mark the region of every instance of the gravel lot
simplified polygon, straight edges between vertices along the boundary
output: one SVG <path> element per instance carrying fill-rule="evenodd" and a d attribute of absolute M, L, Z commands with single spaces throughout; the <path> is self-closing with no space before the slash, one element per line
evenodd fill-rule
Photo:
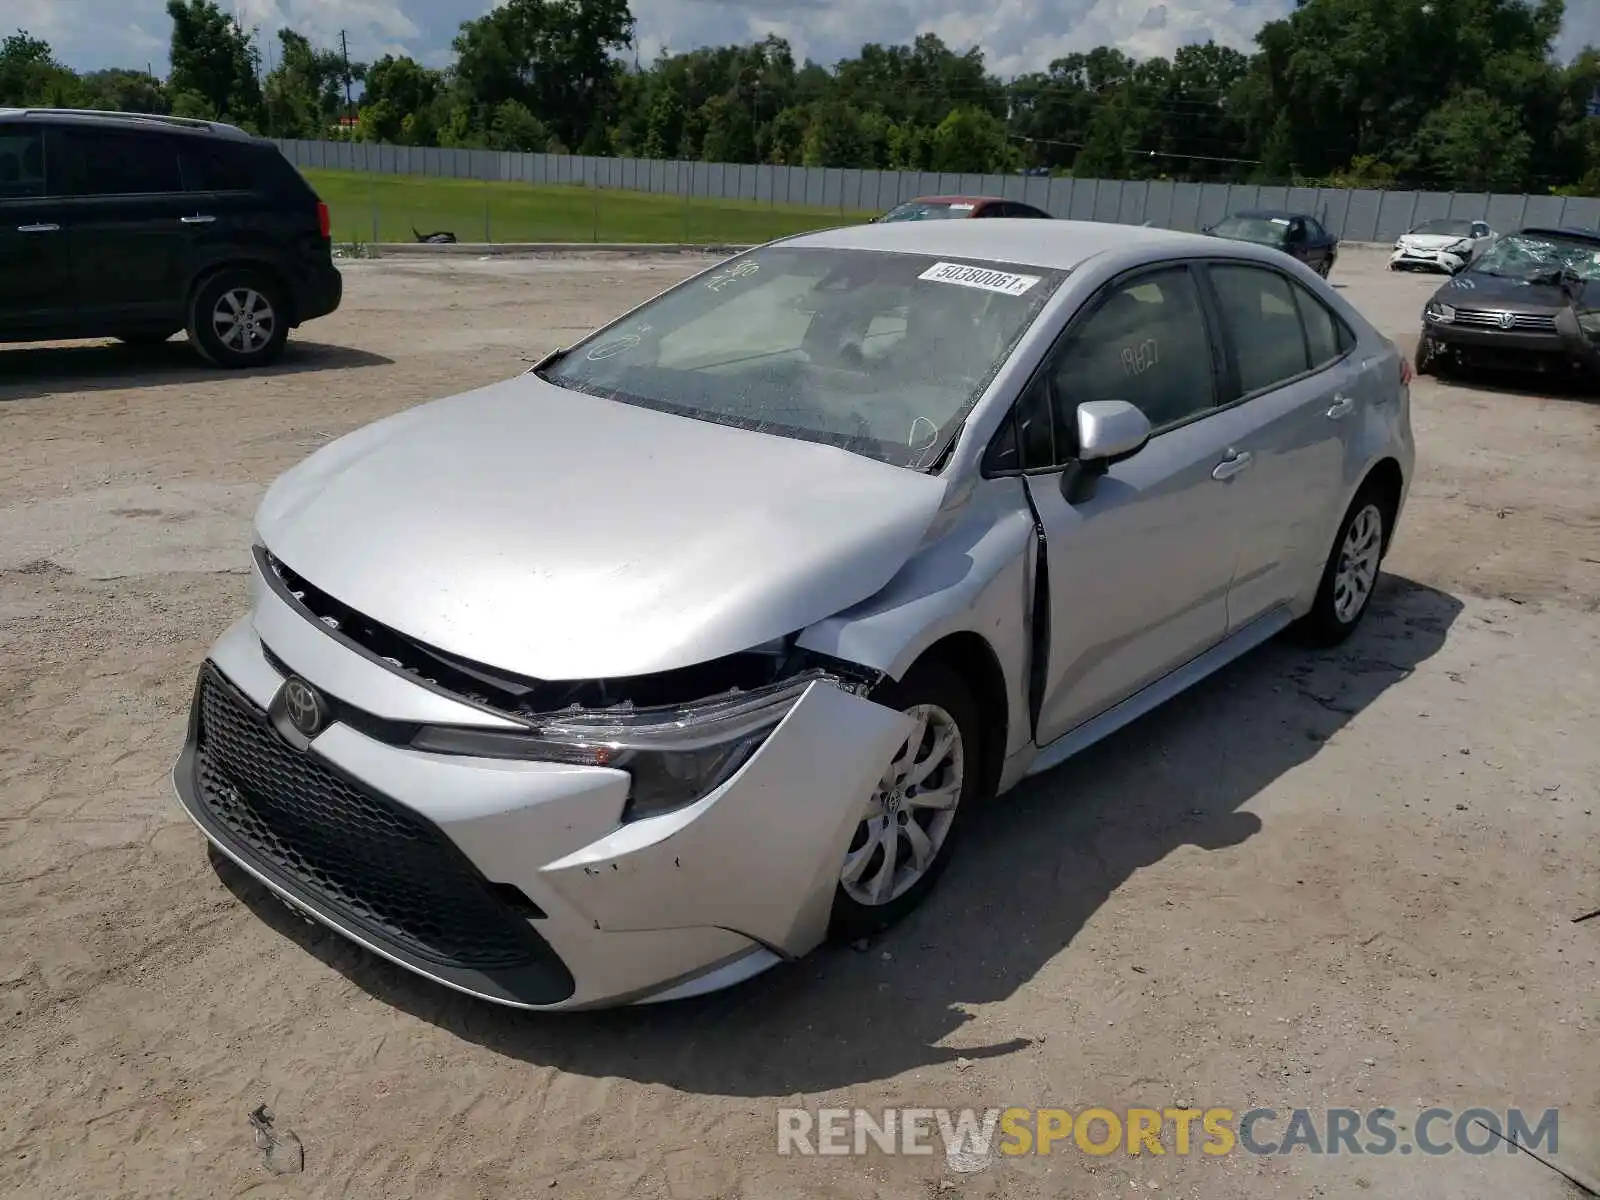
<path fill-rule="evenodd" d="M 832 949 L 729 994 L 662 1009 L 557 1018 L 503 1012 L 422 983 L 296 921 L 231 870 L 214 865 L 168 789 L 195 670 L 209 643 L 243 609 L 250 514 L 267 482 L 320 443 L 396 409 L 515 374 L 544 351 L 678 279 L 693 260 L 353 262 L 343 311 L 299 332 L 282 367 L 246 377 L 201 370 L 180 342 L 151 353 L 87 344 L 0 349 L 0 1193 L 10 1196 L 789 1198 L 1183 1196 L 1554 1198 L 1578 1193 L 1528 1156 L 1092 1158 L 1073 1151 L 947 1176 L 942 1158 L 807 1159 L 775 1155 L 774 1105 L 1357 1106 L 1562 1109 L 1562 1151 L 1582 1154 L 1600 1108 L 1600 920 L 1573 924 L 1600 901 L 1600 406 L 1585 398 L 1419 383 L 1413 391 L 1420 471 L 1369 625 L 1339 654 L 1272 645 L 1059 771 L 1029 783 L 989 813 L 927 907 L 864 953 Z M 1385 274 L 1379 255 L 1350 251 L 1333 280 L 1408 351 L 1432 280 Z M 303 1174 L 268 1174 L 244 1117 L 264 1101 L 305 1144 Z"/>

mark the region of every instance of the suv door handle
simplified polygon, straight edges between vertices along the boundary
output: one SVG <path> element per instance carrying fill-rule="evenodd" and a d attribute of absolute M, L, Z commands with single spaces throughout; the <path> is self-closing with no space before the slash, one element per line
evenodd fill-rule
<path fill-rule="evenodd" d="M 1333 420 L 1338 420 L 1349 414 L 1355 408 L 1355 401 L 1350 397 L 1340 394 L 1336 394 L 1333 405 L 1326 410 L 1326 417 Z"/>
<path fill-rule="evenodd" d="M 49 223 L 22 225 L 17 227 L 18 233 L 37 233 L 56 232 L 60 230 L 59 224 Z"/>
<path fill-rule="evenodd" d="M 1246 451 L 1230 451 L 1228 457 L 1224 458 L 1213 470 L 1212 477 L 1217 480 L 1226 480 L 1248 469 L 1253 463 L 1252 455 Z"/>
<path fill-rule="evenodd" d="M 213 216 L 207 215 L 182 216 L 179 222 L 189 225 L 207 224 L 212 223 L 217 219 Z"/>

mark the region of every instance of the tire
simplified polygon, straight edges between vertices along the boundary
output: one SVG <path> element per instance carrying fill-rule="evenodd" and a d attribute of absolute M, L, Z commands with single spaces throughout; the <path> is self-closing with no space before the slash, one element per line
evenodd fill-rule
<path fill-rule="evenodd" d="M 896 771 L 906 752 L 905 746 L 885 771 L 884 784 L 891 785 L 876 794 L 854 833 L 836 887 L 828 934 L 838 940 L 855 940 L 890 927 L 916 907 L 932 889 L 945 868 L 982 785 L 981 726 L 972 693 L 960 675 L 942 663 L 932 662 L 913 667 L 901 681 L 882 686 L 873 698 L 881 704 L 925 716 L 919 750 L 936 746 L 939 732 L 954 731 L 953 749 L 923 782 L 948 781 L 955 801 L 949 810 L 905 802 L 919 793 L 904 796 Z M 916 866 L 911 838 L 904 829 L 914 823 L 931 851 L 930 861 L 914 876 L 908 868 Z M 894 829 L 895 865 L 887 864 L 883 830 Z M 923 766 L 913 748 L 909 767 Z M 949 777 L 952 770 L 959 771 L 959 783 Z M 872 900 L 874 889 L 882 898 Z"/>
<path fill-rule="evenodd" d="M 279 359 L 289 331 L 281 288 L 272 279 L 254 269 L 224 270 L 201 284 L 192 296 L 187 322 L 188 338 L 199 353 L 211 364 L 228 369 L 265 366 Z M 242 326 L 228 323 L 230 317 L 241 320 Z"/>
<path fill-rule="evenodd" d="M 1380 568 L 1392 531 L 1392 503 L 1382 491 L 1369 483 L 1357 494 L 1341 522 L 1327 560 L 1313 605 L 1298 627 L 1305 640 L 1322 647 L 1343 643 L 1358 627 L 1375 592 Z"/>
<path fill-rule="evenodd" d="M 164 344 L 172 337 L 175 331 L 170 330 L 165 332 L 158 332 L 144 331 L 117 335 L 116 340 L 131 347 L 140 348 L 150 348 Z"/>

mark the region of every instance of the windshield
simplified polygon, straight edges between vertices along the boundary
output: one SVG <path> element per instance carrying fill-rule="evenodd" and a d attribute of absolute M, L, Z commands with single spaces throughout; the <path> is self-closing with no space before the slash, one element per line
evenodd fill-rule
<path fill-rule="evenodd" d="M 773 246 L 750 252 L 671 290 L 582 342 L 540 372 L 540 377 L 559 386 L 722 424 L 838 446 L 897 465 L 927 469 L 934 461 L 1066 273 L 986 262 L 950 261 L 910 254 Z"/>
<path fill-rule="evenodd" d="M 1557 235 L 1515 234 L 1500 238 L 1471 268 L 1471 272 L 1530 281 L 1549 276 L 1565 268 L 1586 282 L 1600 280 L 1600 243 Z"/>
<path fill-rule="evenodd" d="M 969 218 L 975 213 L 976 203 L 959 201 L 912 201 L 897 206 L 879 218 L 879 223 L 889 222 L 963 218 Z"/>
<path fill-rule="evenodd" d="M 1469 237 L 1473 234 L 1472 222 L 1466 220 L 1444 219 L 1434 219 L 1422 223 L 1410 232 L 1422 235 Z"/>
<path fill-rule="evenodd" d="M 1272 246 L 1280 246 L 1285 241 L 1290 223 L 1288 218 L 1277 217 L 1273 218 L 1262 217 L 1228 216 L 1214 226 L 1212 232 L 1221 237 Z"/>

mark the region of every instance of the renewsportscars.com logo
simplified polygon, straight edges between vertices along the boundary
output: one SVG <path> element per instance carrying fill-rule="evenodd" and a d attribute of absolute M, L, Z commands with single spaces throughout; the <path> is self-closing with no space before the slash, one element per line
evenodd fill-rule
<path fill-rule="evenodd" d="M 778 1109 L 776 1146 L 780 1155 L 930 1155 L 943 1152 L 952 1171 L 980 1171 L 995 1158 L 1070 1152 L 1092 1155 L 1221 1156 L 1243 1152 L 1255 1156 L 1292 1154 L 1378 1156 L 1516 1153 L 1518 1148 L 1558 1152 L 1558 1110 L 1547 1109 L 1533 1117 L 1521 1110 L 1427 1108 L 1405 1116 L 1393 1108 L 1252 1109 L 1241 1112 L 1228 1108 L 1088 1108 L 1074 1112 L 1068 1109 L 1011 1107 L 983 1109 L 890 1108 Z"/>

